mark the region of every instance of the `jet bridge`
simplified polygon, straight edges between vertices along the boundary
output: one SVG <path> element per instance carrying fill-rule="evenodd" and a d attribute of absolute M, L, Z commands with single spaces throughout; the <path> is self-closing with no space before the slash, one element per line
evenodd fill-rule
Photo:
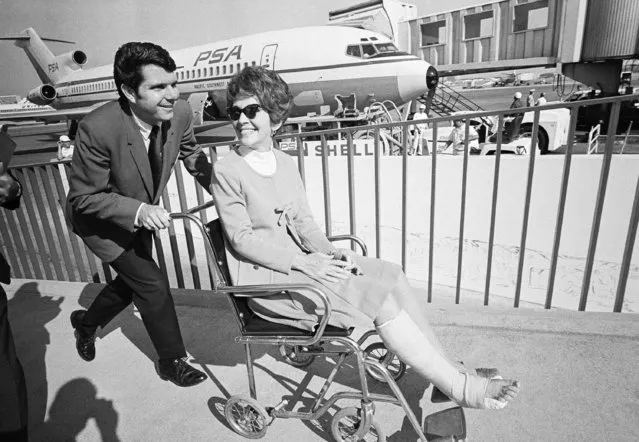
<path fill-rule="evenodd" d="M 555 67 L 557 72 L 609 94 L 617 93 L 623 59 L 639 58 L 639 2 L 631 0 L 501 0 L 415 18 L 399 22 L 398 47 L 413 54 L 436 66 L 441 76 L 479 73 L 538 67 Z"/>

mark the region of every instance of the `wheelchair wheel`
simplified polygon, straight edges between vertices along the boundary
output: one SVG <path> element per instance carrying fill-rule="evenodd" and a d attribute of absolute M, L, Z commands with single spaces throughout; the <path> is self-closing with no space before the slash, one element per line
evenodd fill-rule
<path fill-rule="evenodd" d="M 400 360 L 394 353 L 389 361 L 385 360 L 389 352 L 383 343 L 379 342 L 380 343 L 374 343 L 365 348 L 364 352 L 366 358 L 370 358 L 377 361 L 384 366 L 389 372 L 392 378 L 397 381 L 405 374 L 406 368 L 406 364 Z M 380 382 L 385 382 L 385 379 L 379 371 L 367 366 L 366 370 L 372 378 Z"/>
<path fill-rule="evenodd" d="M 369 442 L 386 442 L 386 436 L 380 426 L 373 420 L 369 430 L 362 438 L 356 441 L 353 437 L 359 427 L 361 420 L 360 416 L 361 410 L 355 407 L 348 407 L 338 411 L 333 418 L 331 422 L 331 432 L 334 438 L 338 442 L 358 442 L 362 441 Z"/>
<path fill-rule="evenodd" d="M 310 355 L 305 353 L 304 350 L 306 347 L 299 346 L 285 345 L 280 345 L 279 350 L 281 355 L 286 362 L 293 366 L 302 368 L 307 366 L 311 364 L 315 359 L 315 355 Z"/>
<path fill-rule="evenodd" d="M 229 398 L 226 403 L 224 413 L 227 421 L 233 430 L 244 437 L 250 439 L 255 439 L 262 438 L 266 433 L 270 417 L 263 406 L 256 400 L 249 396 L 241 395 L 237 395 Z"/>

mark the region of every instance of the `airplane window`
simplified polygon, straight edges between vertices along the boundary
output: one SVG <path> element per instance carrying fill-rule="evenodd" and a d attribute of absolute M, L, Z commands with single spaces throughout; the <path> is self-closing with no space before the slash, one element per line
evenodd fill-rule
<path fill-rule="evenodd" d="M 218 66 L 216 66 L 216 76 L 219 76 L 220 74 L 220 67 Z"/>
<path fill-rule="evenodd" d="M 375 47 L 379 53 L 383 53 L 398 52 L 397 48 L 394 44 L 390 43 L 379 43 L 381 44 L 376 44 Z"/>
<path fill-rule="evenodd" d="M 213 67 L 210 67 L 209 70 L 209 76 L 213 77 L 211 76 L 213 76 Z"/>
<path fill-rule="evenodd" d="M 241 63 L 237 63 L 237 71 L 239 72 L 241 69 Z"/>
<path fill-rule="evenodd" d="M 256 61 L 252 61 L 252 66 L 256 66 Z"/>
<path fill-rule="evenodd" d="M 247 62 L 245 62 L 244 65 L 245 68 L 248 67 L 249 63 Z"/>
<path fill-rule="evenodd" d="M 346 55 L 357 57 L 360 57 L 361 59 L 361 53 L 360 46 L 358 45 L 349 45 L 348 47 L 347 45 Z"/>
<path fill-rule="evenodd" d="M 226 65 L 225 65 L 222 67 L 222 71 L 223 75 L 226 75 Z"/>
<path fill-rule="evenodd" d="M 229 67 L 229 73 L 232 74 L 233 72 L 234 65 L 233 67 L 232 63 Z"/>
<path fill-rule="evenodd" d="M 196 77 L 196 73 L 194 69 L 192 70 L 191 71 L 191 76 L 194 80 Z"/>
<path fill-rule="evenodd" d="M 371 44 L 363 44 L 362 47 L 363 54 L 365 58 L 368 57 L 374 56 L 376 53 L 375 47 Z"/>
<path fill-rule="evenodd" d="M 201 69 L 198 69 L 197 72 L 197 78 L 200 78 L 201 76 Z"/>

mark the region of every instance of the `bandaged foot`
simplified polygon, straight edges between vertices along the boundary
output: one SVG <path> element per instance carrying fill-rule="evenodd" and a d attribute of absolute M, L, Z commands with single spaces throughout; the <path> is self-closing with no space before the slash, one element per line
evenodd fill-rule
<path fill-rule="evenodd" d="M 389 351 L 396 353 L 400 359 L 425 378 L 431 382 L 449 397 L 462 406 L 474 408 L 496 409 L 505 407 L 508 401 L 514 398 L 519 391 L 519 384 L 515 381 L 485 378 L 469 373 L 463 373 L 449 362 L 433 345 L 426 337 L 408 314 L 402 310 L 396 317 L 376 327 L 379 334 Z"/>
<path fill-rule="evenodd" d="M 505 407 L 509 401 L 515 398 L 519 391 L 519 385 L 518 381 L 504 380 L 499 376 L 494 378 L 488 378 L 475 375 L 468 373 L 464 373 L 462 378 L 456 376 L 453 382 L 452 389 L 449 395 L 455 402 L 464 407 L 470 408 L 489 409 L 501 409 Z"/>
<path fill-rule="evenodd" d="M 490 379 L 502 379 L 498 369 L 496 368 L 482 368 L 470 369 L 465 366 L 463 362 L 459 361 L 456 366 L 461 373 L 475 374 L 478 376 Z M 436 387 L 434 386 L 432 391 L 431 398 L 431 402 L 436 403 L 440 403 L 453 400 Z"/>

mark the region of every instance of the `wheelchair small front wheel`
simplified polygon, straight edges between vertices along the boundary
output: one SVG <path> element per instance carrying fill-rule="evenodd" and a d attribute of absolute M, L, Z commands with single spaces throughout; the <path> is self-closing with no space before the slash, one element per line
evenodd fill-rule
<path fill-rule="evenodd" d="M 250 439 L 255 439 L 262 438 L 266 433 L 268 427 L 268 423 L 270 418 L 265 408 L 255 399 L 249 396 L 241 395 L 237 395 L 229 398 L 226 403 L 224 411 L 225 417 L 227 421 L 233 430 L 244 437 Z"/>
<path fill-rule="evenodd" d="M 279 350 L 282 357 L 285 361 L 291 365 L 296 367 L 303 368 L 311 364 L 315 360 L 315 355 L 306 353 L 306 347 L 294 345 L 284 345 L 279 345 Z"/>
<path fill-rule="evenodd" d="M 399 359 L 396 354 L 389 352 L 383 343 L 379 342 L 367 346 L 364 350 L 364 355 L 366 358 L 370 358 L 380 363 L 386 368 L 393 379 L 397 381 L 405 374 L 406 368 L 406 364 Z M 366 366 L 367 373 L 374 379 L 380 382 L 386 382 L 386 381 L 382 374 L 374 368 Z"/>
<path fill-rule="evenodd" d="M 362 441 L 369 442 L 386 442 L 386 436 L 378 423 L 372 420 L 369 430 L 362 438 L 355 440 L 354 436 L 358 429 L 361 422 L 361 409 L 354 407 L 348 407 L 338 411 L 333 418 L 331 422 L 331 432 L 334 438 L 338 442 L 358 442 Z"/>

